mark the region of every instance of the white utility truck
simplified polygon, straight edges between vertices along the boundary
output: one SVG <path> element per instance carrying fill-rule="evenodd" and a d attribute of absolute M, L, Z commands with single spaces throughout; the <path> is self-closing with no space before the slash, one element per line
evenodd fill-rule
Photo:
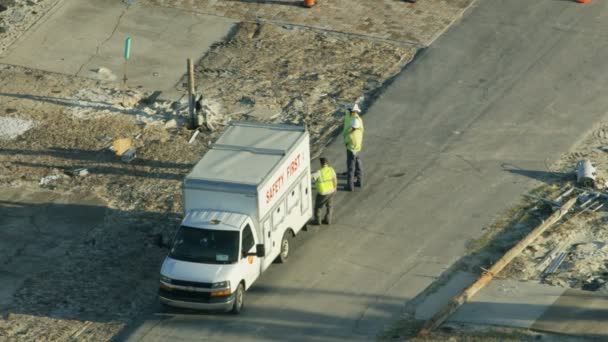
<path fill-rule="evenodd" d="M 224 310 L 239 314 L 244 304 L 245 292 L 274 261 L 285 262 L 289 256 L 290 240 L 302 229 L 312 216 L 309 135 L 305 128 L 300 126 L 241 123 L 232 123 L 186 177 L 183 184 L 184 218 L 173 240 L 171 248 L 161 267 L 159 295 L 161 302 L 170 306 L 199 309 Z"/>

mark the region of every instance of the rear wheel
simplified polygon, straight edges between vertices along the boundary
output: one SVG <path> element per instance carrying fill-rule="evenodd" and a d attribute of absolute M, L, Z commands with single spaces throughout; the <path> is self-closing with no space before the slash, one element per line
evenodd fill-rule
<path fill-rule="evenodd" d="M 290 251 L 291 243 L 291 239 L 292 235 L 290 231 L 286 231 L 283 236 L 281 242 L 280 249 L 280 253 L 278 257 L 279 264 L 280 263 L 284 263 L 288 261 Z"/>
<path fill-rule="evenodd" d="M 235 298 L 233 306 L 231 310 L 231 313 L 237 315 L 241 312 L 244 305 L 245 293 L 243 283 L 240 283 L 237 288 L 235 292 Z"/>

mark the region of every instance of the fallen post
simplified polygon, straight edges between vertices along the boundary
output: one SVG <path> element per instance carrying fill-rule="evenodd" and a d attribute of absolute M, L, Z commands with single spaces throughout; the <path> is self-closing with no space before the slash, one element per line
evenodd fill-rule
<path fill-rule="evenodd" d="M 452 299 L 447 305 L 424 324 L 418 334 L 419 337 L 426 337 L 431 331 L 439 326 L 463 304 L 471 298 L 487 284 L 532 242 L 548 228 L 561 219 L 574 205 L 577 199 L 574 197 L 569 200 L 542 223 L 533 230 L 523 239 L 514 246 L 486 272 L 484 272 L 480 278 Z"/>
<path fill-rule="evenodd" d="M 191 137 L 188 142 L 190 144 L 192 144 L 200 132 L 200 130 L 196 129 L 192 136 Z"/>

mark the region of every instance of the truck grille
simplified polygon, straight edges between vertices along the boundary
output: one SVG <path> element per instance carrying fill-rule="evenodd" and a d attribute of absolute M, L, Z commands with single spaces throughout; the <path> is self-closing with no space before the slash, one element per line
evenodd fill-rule
<path fill-rule="evenodd" d="M 173 300 L 189 302 L 212 303 L 217 303 L 226 302 L 228 297 L 211 297 L 209 292 L 193 292 L 175 289 L 169 290 L 160 287 L 159 292 L 159 296 L 169 299 Z"/>
<path fill-rule="evenodd" d="M 189 281 L 180 280 L 172 279 L 170 284 L 181 286 L 195 287 L 204 288 L 212 288 L 212 283 L 195 282 Z"/>

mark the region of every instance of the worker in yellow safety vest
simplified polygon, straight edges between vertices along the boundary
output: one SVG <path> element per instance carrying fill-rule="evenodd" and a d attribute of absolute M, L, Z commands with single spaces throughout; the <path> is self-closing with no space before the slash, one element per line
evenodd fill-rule
<path fill-rule="evenodd" d="M 333 211 L 333 201 L 337 187 L 337 178 L 335 170 L 330 166 L 327 158 L 321 157 L 320 159 L 321 169 L 313 173 L 312 177 L 316 185 L 317 194 L 315 202 L 314 220 L 313 225 L 320 225 L 319 221 L 323 208 L 326 207 L 326 212 L 324 220 L 321 222 L 324 224 L 331 224 Z"/>
<path fill-rule="evenodd" d="M 351 121 L 354 119 L 359 119 L 361 124 L 361 131 L 364 132 L 364 128 L 363 121 L 360 116 L 361 110 L 357 103 L 353 105 L 348 107 L 348 110 L 345 115 L 343 128 L 343 132 L 342 132 L 345 143 L 346 144 L 350 131 L 351 125 Z"/>
<path fill-rule="evenodd" d="M 360 154 L 363 143 L 363 134 L 364 130 L 363 123 L 359 116 L 350 118 L 350 123 L 348 133 L 345 138 L 345 141 L 347 153 L 347 180 L 346 191 L 354 191 L 354 187 L 362 187 L 363 176 L 362 165 Z"/>

